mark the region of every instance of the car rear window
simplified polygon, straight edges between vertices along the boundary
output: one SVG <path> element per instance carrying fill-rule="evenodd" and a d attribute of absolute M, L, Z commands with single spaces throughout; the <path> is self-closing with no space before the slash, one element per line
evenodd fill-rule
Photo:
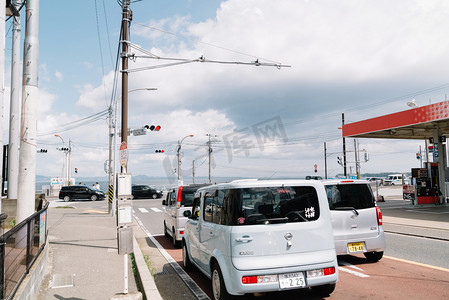
<path fill-rule="evenodd" d="M 193 205 L 193 201 L 196 190 L 197 189 L 188 189 L 184 188 L 182 191 L 181 198 L 181 206 L 187 207 L 191 207 Z"/>
<path fill-rule="evenodd" d="M 325 186 L 330 209 L 332 210 L 344 207 L 359 209 L 370 208 L 375 206 L 374 196 L 373 195 L 370 186 L 367 184 L 336 184 L 334 185 L 327 185 Z"/>

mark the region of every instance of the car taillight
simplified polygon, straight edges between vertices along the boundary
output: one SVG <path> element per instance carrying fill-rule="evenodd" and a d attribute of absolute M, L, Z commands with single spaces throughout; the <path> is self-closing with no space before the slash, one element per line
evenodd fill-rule
<path fill-rule="evenodd" d="M 383 223 L 382 218 L 382 214 L 380 208 L 376 206 L 376 210 L 377 218 L 378 226 L 382 226 Z"/>
<path fill-rule="evenodd" d="M 180 208 L 181 207 L 181 203 L 182 193 L 183 186 L 180 186 L 178 191 L 177 200 L 177 208 Z"/>

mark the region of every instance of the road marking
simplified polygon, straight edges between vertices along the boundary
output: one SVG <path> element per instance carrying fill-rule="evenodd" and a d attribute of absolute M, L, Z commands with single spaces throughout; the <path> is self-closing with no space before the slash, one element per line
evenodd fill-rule
<path fill-rule="evenodd" d="M 342 260 L 340 260 L 339 263 L 344 265 L 345 266 L 358 270 L 364 272 L 364 270 L 347 262 Z"/>
<path fill-rule="evenodd" d="M 163 211 L 157 208 L 151 208 L 151 210 L 153 210 L 155 212 L 161 212 Z"/>
<path fill-rule="evenodd" d="M 369 275 L 362 273 L 349 269 L 342 267 L 338 266 L 340 267 L 338 267 L 339 271 L 343 271 L 354 275 L 360 277 L 365 278 L 369 277 Z"/>
<path fill-rule="evenodd" d="M 398 261 L 416 265 L 425 267 L 435 269 L 440 271 L 449 272 L 449 269 L 444 268 L 435 266 L 422 263 L 420 263 L 403 259 L 398 258 L 384 255 L 383 257 L 389 259 Z"/>
<path fill-rule="evenodd" d="M 148 213 L 149 211 L 147 209 L 143 208 L 138 208 L 141 213 Z"/>

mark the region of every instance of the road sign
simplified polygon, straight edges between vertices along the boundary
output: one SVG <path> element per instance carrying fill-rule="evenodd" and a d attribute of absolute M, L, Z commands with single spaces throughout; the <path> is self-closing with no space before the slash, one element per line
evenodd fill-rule
<path fill-rule="evenodd" d="M 122 167 L 126 167 L 128 160 L 129 155 L 128 154 L 128 150 L 126 142 L 122 142 L 120 146 L 119 157 L 120 159 L 120 163 Z"/>

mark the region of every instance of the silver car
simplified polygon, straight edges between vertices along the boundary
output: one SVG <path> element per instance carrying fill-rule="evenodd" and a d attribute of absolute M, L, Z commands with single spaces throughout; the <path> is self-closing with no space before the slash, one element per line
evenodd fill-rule
<path fill-rule="evenodd" d="M 370 185 L 368 181 L 360 180 L 329 180 L 324 181 L 331 214 L 335 246 L 337 255 L 341 255 L 363 253 L 366 258 L 372 261 L 377 261 L 381 259 L 386 246 L 385 237 L 382 222 L 382 215 L 380 210 L 377 206 Z"/>
<path fill-rule="evenodd" d="M 185 211 L 184 215 L 189 217 L 185 227 L 185 233 L 183 237 L 183 262 L 186 270 L 194 266 L 211 279 L 214 300 L 228 299 L 231 295 L 241 295 L 266 292 L 283 291 L 291 289 L 311 288 L 321 296 L 328 296 L 334 290 L 338 277 L 338 266 L 332 236 L 331 220 L 324 187 L 320 181 L 288 181 L 284 180 L 268 181 L 249 180 L 209 186 L 199 189 L 196 194 L 191 211 Z"/>

